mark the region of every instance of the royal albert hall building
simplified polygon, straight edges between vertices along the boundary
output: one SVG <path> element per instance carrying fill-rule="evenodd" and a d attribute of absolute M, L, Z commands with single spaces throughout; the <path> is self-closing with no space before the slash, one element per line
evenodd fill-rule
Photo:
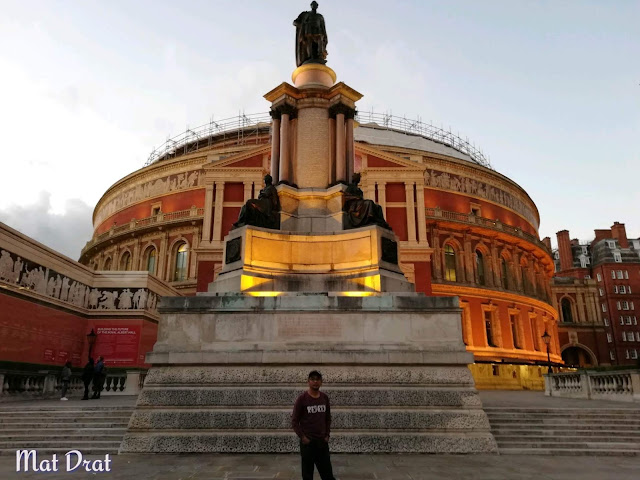
<path fill-rule="evenodd" d="M 462 310 L 462 333 L 468 349 L 478 362 L 503 362 L 513 364 L 547 364 L 547 349 L 541 338 L 545 330 L 551 334 L 550 361 L 562 363 L 557 338 L 557 313 L 550 301 L 550 280 L 555 270 L 549 244 L 538 239 L 539 213 L 532 199 L 517 183 L 491 168 L 481 153 L 455 135 L 429 125 L 387 115 L 361 114 L 345 115 L 353 128 L 353 169 L 361 174 L 360 187 L 366 197 L 380 204 L 399 241 L 400 266 L 417 291 L 432 295 L 459 296 Z M 187 296 L 205 291 L 222 267 L 223 241 L 247 199 L 257 198 L 265 174 L 271 171 L 271 158 L 277 146 L 272 145 L 274 125 L 279 133 L 281 117 L 273 112 L 213 122 L 185 132 L 152 153 L 147 165 L 118 181 L 104 193 L 93 212 L 94 235 L 82 251 L 80 262 L 94 270 L 149 271 Z M 286 118 L 295 132 L 295 114 Z"/>

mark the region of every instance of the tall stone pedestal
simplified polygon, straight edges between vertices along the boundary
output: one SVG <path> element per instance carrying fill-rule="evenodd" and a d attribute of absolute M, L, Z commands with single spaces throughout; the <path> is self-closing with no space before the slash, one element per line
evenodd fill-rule
<path fill-rule="evenodd" d="M 324 374 L 324 389 L 332 400 L 332 424 L 331 447 L 333 452 L 374 452 L 485 453 L 498 451 L 467 365 L 472 359 L 461 340 L 461 324 L 457 298 L 427 297 L 421 294 L 381 294 L 365 297 L 350 297 L 327 293 L 295 294 L 259 298 L 246 294 L 226 294 L 162 299 L 158 341 L 147 359 L 152 365 L 121 448 L 121 452 L 175 453 L 190 452 L 298 452 L 298 440 L 291 430 L 290 417 L 295 397 L 305 389 L 308 371 L 316 368 Z"/>

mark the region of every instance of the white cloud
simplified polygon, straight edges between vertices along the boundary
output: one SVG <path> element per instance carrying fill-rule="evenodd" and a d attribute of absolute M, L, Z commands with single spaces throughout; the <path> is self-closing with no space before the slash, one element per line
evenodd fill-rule
<path fill-rule="evenodd" d="M 0 221 L 28 236 L 73 259 L 78 259 L 82 248 L 92 235 L 92 227 L 91 222 L 92 208 L 82 200 L 76 199 L 70 199 L 65 202 L 64 214 L 53 213 L 51 202 L 51 193 L 42 190 L 38 195 L 36 202 L 28 205 L 11 205 L 0 210 Z"/>

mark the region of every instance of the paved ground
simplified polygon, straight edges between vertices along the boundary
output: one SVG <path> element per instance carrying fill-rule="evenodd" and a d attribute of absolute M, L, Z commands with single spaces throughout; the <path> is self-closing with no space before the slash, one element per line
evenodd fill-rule
<path fill-rule="evenodd" d="M 592 457 L 467 455 L 359 455 L 337 454 L 332 457 L 335 475 L 338 480 L 361 479 L 403 480 L 442 479 L 483 479 L 590 480 L 638 480 L 640 476 L 640 457 Z M 103 473 L 64 472 L 64 457 L 60 457 L 60 473 L 16 472 L 15 457 L 0 457 L 0 479 L 96 479 L 177 480 L 182 479 L 205 480 L 229 479 L 260 480 L 268 478 L 285 479 L 300 479 L 299 457 L 295 455 L 225 455 L 201 454 L 197 455 L 125 455 L 112 457 L 111 471 Z M 506 406 L 537 407 L 634 408 L 639 409 L 640 405 L 628 403 L 548 398 L 539 392 L 482 391 L 481 395 L 484 405 L 491 407 Z M 67 403 L 59 400 L 0 403 L 0 408 L 60 405 L 71 407 L 78 405 L 134 405 L 134 397 L 105 397 L 99 401 L 85 402 L 73 398 Z"/>
<path fill-rule="evenodd" d="M 332 457 L 335 475 L 338 480 L 361 479 L 404 480 L 440 479 L 509 480 L 529 479 L 542 480 L 607 480 L 637 480 L 640 476 L 640 457 L 571 457 L 549 456 L 494 456 L 484 455 L 462 456 L 438 455 L 355 455 L 337 454 Z M 297 455 L 203 455 L 121 455 L 113 458 L 111 472 L 106 473 L 66 472 L 52 473 L 15 473 L 15 459 L 0 458 L 0 479 L 106 479 L 169 480 L 190 479 L 195 480 L 242 479 L 247 480 L 282 479 L 300 479 L 299 459 Z"/>

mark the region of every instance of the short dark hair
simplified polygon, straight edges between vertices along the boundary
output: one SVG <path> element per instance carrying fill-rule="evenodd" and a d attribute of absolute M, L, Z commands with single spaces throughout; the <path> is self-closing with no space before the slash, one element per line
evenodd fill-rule
<path fill-rule="evenodd" d="M 308 376 L 309 379 L 315 377 L 320 379 L 321 381 L 322 379 L 322 375 L 319 371 L 315 370 L 314 370 L 310 372 Z"/>

